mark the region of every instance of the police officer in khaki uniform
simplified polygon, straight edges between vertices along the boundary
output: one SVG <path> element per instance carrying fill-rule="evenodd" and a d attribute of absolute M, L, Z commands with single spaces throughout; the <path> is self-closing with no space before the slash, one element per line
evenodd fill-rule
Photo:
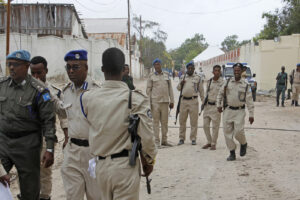
<path fill-rule="evenodd" d="M 46 80 L 46 76 L 48 72 L 47 63 L 46 59 L 45 58 L 40 56 L 37 56 L 33 58 L 32 57 L 30 67 L 31 71 L 31 75 L 37 79 L 43 82 L 49 90 L 50 92 L 51 97 L 54 103 L 55 109 L 55 111 L 58 116 L 62 130 L 63 130 L 65 135 L 67 135 L 67 128 L 68 126 L 66 116 L 65 109 L 62 108 L 62 94 L 61 90 L 52 84 L 51 84 Z M 43 166 L 41 166 L 40 174 L 41 186 L 40 196 L 40 200 L 50 200 L 52 188 L 52 167 L 46 168 Z M 46 150 L 45 141 L 44 141 L 41 155 L 43 155 Z"/>
<path fill-rule="evenodd" d="M 55 120 L 54 105 L 49 92 L 43 83 L 28 75 L 28 70 L 30 63 L 30 55 L 28 51 L 20 50 L 8 55 L 6 63 L 10 73 L 10 77 L 5 77 L 0 80 L 0 157 L 7 174 L 15 164 L 20 179 L 19 180 L 22 200 L 39 200 L 40 190 L 40 152 L 42 144 L 42 136 L 44 136 L 46 141 L 46 151 L 42 158 L 42 165 L 46 168 L 50 167 L 54 161 L 54 144 L 57 140 L 55 134 Z"/>
<path fill-rule="evenodd" d="M 294 69 L 290 74 L 290 76 L 293 81 L 292 90 L 292 95 L 293 93 L 292 98 L 292 105 L 294 104 L 295 106 L 299 106 L 298 99 L 299 99 L 300 89 L 300 63 L 298 63 L 297 66 L 296 70 Z"/>
<path fill-rule="evenodd" d="M 91 153 L 95 156 L 97 156 L 96 175 L 99 186 L 98 191 L 101 195 L 101 199 L 108 200 L 139 200 L 140 172 L 140 163 L 138 159 L 135 166 L 129 166 L 129 154 L 131 153 L 132 145 L 131 136 L 128 130 L 130 114 L 137 114 L 140 118 L 137 134 L 140 136 L 142 147 L 141 153 L 145 161 L 143 164 L 143 169 L 146 176 L 149 176 L 153 169 L 154 161 L 157 153 L 152 128 L 152 123 L 149 100 L 146 96 L 137 91 L 130 91 L 126 83 L 122 82 L 122 69 L 124 65 L 125 57 L 121 50 L 114 48 L 110 48 L 105 51 L 102 56 L 103 65 L 102 70 L 106 79 L 101 88 L 85 92 L 82 99 L 83 111 L 90 125 L 89 132 L 89 137 Z"/>
<path fill-rule="evenodd" d="M 100 200 L 99 188 L 97 185 L 96 180 L 91 177 L 88 172 L 89 160 L 93 157 L 90 153 L 89 140 L 89 125 L 86 119 L 82 114 L 82 108 L 80 105 L 81 92 L 100 87 L 88 76 L 87 53 L 85 50 L 74 50 L 67 53 L 64 59 L 67 63 L 66 66 L 66 70 L 71 81 L 63 90 L 64 97 L 63 98 L 63 103 L 66 110 L 68 122 L 68 134 L 64 140 L 68 142 L 64 148 L 64 159 L 61 171 L 66 193 L 66 200 L 83 200 L 85 194 L 87 199 L 88 200 Z"/>
<path fill-rule="evenodd" d="M 217 97 L 219 91 L 223 84 L 223 79 L 221 76 L 221 68 L 218 64 L 213 67 L 213 78 L 210 79 L 207 84 L 206 95 L 206 105 L 204 106 L 203 123 L 203 127 L 207 140 L 207 144 L 202 147 L 204 149 L 216 150 L 216 146 L 218 137 L 219 129 L 221 118 L 221 113 L 219 113 L 216 105 Z M 212 134 L 211 136 L 210 129 L 210 125 L 212 122 Z"/>
<path fill-rule="evenodd" d="M 177 88 L 180 92 L 182 87 L 182 98 L 180 108 L 179 123 L 180 121 L 179 137 L 179 141 L 178 145 L 180 145 L 184 144 L 185 139 L 186 135 L 186 123 L 188 115 L 190 116 L 190 123 L 191 127 L 190 140 L 192 141 L 192 145 L 196 145 L 196 141 L 198 126 L 198 117 L 199 109 L 198 94 L 200 94 L 201 102 L 205 101 L 204 100 L 204 95 L 203 82 L 199 76 L 194 73 L 195 69 L 194 64 L 191 60 L 186 66 L 187 70 L 187 76 L 185 76 L 185 80 L 181 79 L 181 81 L 178 85 Z"/>
<path fill-rule="evenodd" d="M 228 161 L 232 161 L 236 159 L 235 151 L 236 147 L 233 137 L 235 137 L 241 145 L 240 152 L 240 156 L 246 156 L 247 143 L 244 130 L 245 116 L 246 116 L 245 107 L 246 104 L 249 112 L 249 121 L 251 125 L 254 121 L 254 106 L 251 92 L 250 87 L 245 80 L 241 78 L 242 69 L 243 65 L 241 63 L 237 63 L 233 65 L 234 73 L 234 78 L 227 79 L 219 91 L 217 98 L 217 106 L 220 113 L 223 111 L 221 103 L 225 101 L 225 106 L 223 116 L 223 130 L 225 135 L 225 139 L 227 146 L 230 151 L 230 155 L 227 159 Z"/>
<path fill-rule="evenodd" d="M 161 65 L 161 61 L 157 58 L 152 63 L 154 67 L 155 72 L 150 75 L 147 82 L 147 86 L 146 93 L 150 98 L 152 117 L 153 115 L 153 127 L 155 138 L 156 146 L 160 146 L 159 127 L 161 123 L 162 141 L 161 145 L 166 146 L 173 146 L 167 141 L 168 123 L 168 108 L 172 109 L 174 106 L 174 98 L 172 85 L 171 80 L 168 73 L 162 71 Z"/>

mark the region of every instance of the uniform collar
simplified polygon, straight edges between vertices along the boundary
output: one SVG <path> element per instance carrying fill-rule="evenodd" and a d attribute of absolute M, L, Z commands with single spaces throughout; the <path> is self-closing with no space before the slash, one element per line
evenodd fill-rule
<path fill-rule="evenodd" d="M 128 89 L 128 85 L 124 82 L 122 81 L 106 80 L 105 80 L 102 85 L 102 87 L 107 88 L 120 88 L 120 87 Z"/>
<path fill-rule="evenodd" d="M 154 74 L 157 75 L 162 75 L 163 73 L 163 71 L 160 72 L 162 73 L 159 73 L 155 71 Z"/>
<path fill-rule="evenodd" d="M 241 82 L 245 79 L 242 78 L 238 81 L 236 81 L 234 77 L 232 79 L 231 77 L 231 82 L 232 82 L 243 83 Z"/>
<path fill-rule="evenodd" d="M 25 79 L 20 83 L 15 83 L 12 78 L 10 78 L 9 87 L 14 86 L 15 87 L 19 87 L 23 89 L 24 89 L 25 86 L 28 81 L 29 77 L 29 75 L 27 75 Z"/>
<path fill-rule="evenodd" d="M 214 82 L 221 82 L 222 81 L 222 77 L 221 76 L 218 78 L 219 79 L 215 81 L 212 77 L 212 80 Z"/>
<path fill-rule="evenodd" d="M 80 88 L 77 89 L 84 90 L 88 90 L 90 86 L 92 83 L 92 81 L 90 77 L 88 75 L 86 79 Z M 76 88 L 74 83 L 72 81 L 71 88 L 73 90 L 73 92 Z"/>

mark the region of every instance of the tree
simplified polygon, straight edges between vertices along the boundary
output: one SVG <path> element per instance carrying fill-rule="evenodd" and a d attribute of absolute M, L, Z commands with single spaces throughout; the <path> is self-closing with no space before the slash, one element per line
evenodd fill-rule
<path fill-rule="evenodd" d="M 239 42 L 237 41 L 238 37 L 237 35 L 230 35 L 232 36 L 227 36 L 221 44 L 222 48 L 222 50 L 226 52 L 226 51 L 230 51 L 235 49 L 239 47 Z"/>
<path fill-rule="evenodd" d="M 190 61 L 194 58 L 200 53 L 205 50 L 208 46 L 208 45 L 205 41 L 204 35 L 196 33 L 193 38 L 189 38 L 184 41 L 181 45 L 180 47 L 170 51 L 170 54 L 172 58 L 175 62 L 175 69 L 180 70 L 182 64 L 184 60 L 186 63 Z"/>

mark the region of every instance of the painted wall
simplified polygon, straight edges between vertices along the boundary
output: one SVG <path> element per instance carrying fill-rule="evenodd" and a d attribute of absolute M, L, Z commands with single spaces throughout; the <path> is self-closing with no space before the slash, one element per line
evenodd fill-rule
<path fill-rule="evenodd" d="M 53 36 L 39 37 L 35 34 L 27 35 L 21 35 L 17 33 L 12 33 L 10 40 L 10 52 L 20 49 L 24 49 L 30 52 L 32 57 L 38 55 L 43 56 L 47 59 L 49 71 L 48 76 L 53 78 L 64 77 L 67 81 L 67 75 L 64 68 L 65 64 L 64 60 L 64 56 L 68 51 L 76 49 L 84 49 L 88 51 L 88 56 L 89 74 L 94 78 L 99 81 L 103 81 L 104 79 L 103 73 L 101 72 L 102 60 L 102 53 L 108 48 L 112 47 L 116 47 L 120 49 L 125 53 L 126 63 L 129 63 L 129 51 L 120 46 L 116 40 L 108 39 L 95 39 L 73 38 L 72 36 L 68 36 L 64 35 L 63 38 Z M 133 77 L 137 79 L 141 78 L 143 66 L 140 65 L 139 58 L 135 56 L 137 54 L 132 54 L 132 71 Z M 0 34 L 0 63 L 2 67 L 3 72 L 5 72 L 5 42 L 6 38 L 4 34 Z"/>

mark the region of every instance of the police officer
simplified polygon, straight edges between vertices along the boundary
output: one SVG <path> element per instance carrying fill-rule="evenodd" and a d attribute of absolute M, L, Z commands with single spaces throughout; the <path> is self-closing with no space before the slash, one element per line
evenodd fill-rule
<path fill-rule="evenodd" d="M 129 65 L 127 64 L 125 64 L 123 70 L 123 72 L 122 81 L 126 83 L 131 90 L 134 90 L 135 88 L 134 84 L 133 83 L 133 79 L 129 74 Z"/>
<path fill-rule="evenodd" d="M 87 200 L 100 200 L 99 188 L 96 183 L 96 180 L 91 177 L 88 172 L 89 161 L 92 157 L 89 146 L 88 134 L 89 125 L 86 119 L 82 114 L 82 108 L 80 105 L 81 92 L 100 87 L 88 76 L 87 53 L 85 50 L 75 50 L 68 52 L 65 56 L 66 65 L 65 67 L 69 78 L 71 82 L 66 85 L 63 90 L 63 102 L 66 110 L 68 122 L 68 134 L 64 140 L 68 142 L 64 148 L 64 159 L 61 171 L 66 193 L 66 200 L 83 200 L 85 193 Z"/>
<path fill-rule="evenodd" d="M 43 82 L 49 90 L 50 92 L 51 97 L 54 103 L 55 111 L 58 116 L 60 123 L 60 125 L 65 135 L 67 135 L 67 128 L 68 126 L 66 116 L 65 109 L 62 108 L 62 93 L 60 89 L 47 81 L 46 78 L 47 72 L 48 74 L 47 62 L 45 58 L 40 56 L 37 56 L 33 58 L 32 57 L 30 67 L 31 71 L 31 75 L 37 79 Z M 47 168 L 41 165 L 40 176 L 41 183 L 40 200 L 50 200 L 51 193 L 52 189 L 52 169 L 51 167 Z M 45 141 L 43 141 L 43 146 L 41 155 L 43 155 L 46 150 Z"/>
<path fill-rule="evenodd" d="M 204 94 L 203 83 L 200 76 L 198 76 L 194 73 L 195 69 L 194 64 L 191 60 L 186 66 L 187 70 L 187 75 L 185 78 L 185 80 L 181 79 L 180 83 L 178 84 L 177 88 L 180 92 L 182 88 L 182 98 L 180 108 L 179 123 L 180 121 L 179 137 L 179 141 L 178 145 L 180 145 L 184 144 L 185 139 L 186 135 L 186 123 L 188 115 L 190 116 L 191 131 L 190 136 L 190 140 L 192 141 L 192 145 L 196 145 L 196 141 L 198 126 L 198 117 L 199 109 L 198 94 L 200 94 L 201 101 L 203 102 L 204 98 Z"/>
<path fill-rule="evenodd" d="M 30 63 L 30 53 L 24 50 L 20 50 L 12 53 L 7 56 L 6 65 L 9 70 L 10 77 L 4 77 L 0 79 L 0 157 L 7 174 L 15 164 L 19 177 L 20 188 L 22 200 L 38 200 L 40 192 L 40 152 L 42 144 L 41 137 L 44 136 L 46 141 L 46 151 L 43 156 L 42 161 L 43 167 L 48 168 L 53 164 L 54 160 L 53 154 L 54 150 L 54 143 L 56 142 L 55 129 L 55 120 L 54 105 L 50 95 L 44 84 L 28 74 L 28 70 Z"/>
<path fill-rule="evenodd" d="M 292 94 L 293 92 L 292 99 L 292 105 L 294 104 L 295 106 L 299 106 L 298 102 L 300 91 L 300 63 L 298 63 L 297 66 L 296 71 L 295 69 L 291 72 L 290 76 L 293 81 L 292 88 Z"/>
<path fill-rule="evenodd" d="M 204 108 L 203 121 L 203 127 L 207 140 L 207 144 L 202 147 L 204 149 L 216 150 L 216 146 L 218 137 L 219 129 L 221 118 L 221 113 L 219 113 L 216 105 L 217 97 L 219 91 L 223 84 L 223 80 L 221 76 L 221 66 L 216 64 L 213 68 L 213 78 L 210 79 L 207 84 L 206 95 L 207 102 Z M 210 129 L 210 125 L 212 122 L 212 134 L 211 136 Z"/>
<path fill-rule="evenodd" d="M 152 172 L 155 158 L 157 153 L 152 128 L 152 122 L 149 101 L 146 96 L 137 91 L 130 91 L 127 85 L 121 81 L 122 75 L 122 69 L 125 61 L 125 57 L 121 50 L 114 48 L 109 48 L 102 54 L 102 70 L 106 79 L 101 88 L 93 90 L 83 93 L 82 103 L 83 107 L 83 117 L 85 116 L 90 124 L 89 131 L 89 137 L 91 153 L 98 158 L 95 172 L 99 186 L 98 191 L 101 195 L 101 199 L 110 200 L 139 200 L 140 170 L 140 163 L 138 160 L 135 166 L 129 166 L 129 156 L 132 145 L 131 137 L 128 131 L 129 121 L 129 114 L 137 114 L 140 118 L 138 129 L 138 135 L 140 136 L 142 145 L 142 156 L 146 159 L 143 168 L 146 177 Z"/>
<path fill-rule="evenodd" d="M 150 98 L 152 117 L 153 115 L 153 127 L 155 138 L 156 146 L 160 146 L 159 127 L 161 123 L 162 141 L 161 145 L 166 146 L 173 146 L 167 141 L 168 123 L 168 108 L 172 109 L 174 106 L 174 98 L 172 84 L 168 72 L 163 72 L 161 66 L 161 60 L 157 58 L 153 61 L 152 65 L 154 66 L 155 72 L 150 74 L 147 82 L 147 86 L 146 93 Z"/>
<path fill-rule="evenodd" d="M 282 99 L 281 103 L 282 107 L 284 107 L 285 93 L 285 92 L 287 88 L 287 82 L 288 76 L 286 72 L 285 73 L 285 68 L 283 65 L 281 68 L 282 72 L 278 73 L 277 77 L 276 78 L 277 82 L 276 83 L 277 97 L 276 95 L 277 107 L 279 106 L 279 101 L 280 95 L 282 95 Z"/>
<path fill-rule="evenodd" d="M 245 108 L 246 104 L 249 112 L 249 121 L 251 125 L 254 121 L 254 106 L 252 97 L 250 87 L 245 80 L 241 78 L 242 69 L 243 65 L 241 63 L 237 63 L 233 65 L 234 74 L 234 78 L 230 78 L 224 83 L 222 87 L 219 91 L 217 98 L 217 106 L 220 113 L 223 111 L 221 103 L 225 100 L 225 108 L 223 114 L 223 130 L 225 135 L 225 139 L 227 146 L 230 151 L 230 155 L 227 159 L 228 161 L 232 161 L 236 159 L 235 151 L 236 147 L 233 137 L 235 137 L 241 145 L 240 150 L 240 156 L 245 156 L 247 148 L 247 143 L 244 130 L 245 116 L 246 115 Z"/>

